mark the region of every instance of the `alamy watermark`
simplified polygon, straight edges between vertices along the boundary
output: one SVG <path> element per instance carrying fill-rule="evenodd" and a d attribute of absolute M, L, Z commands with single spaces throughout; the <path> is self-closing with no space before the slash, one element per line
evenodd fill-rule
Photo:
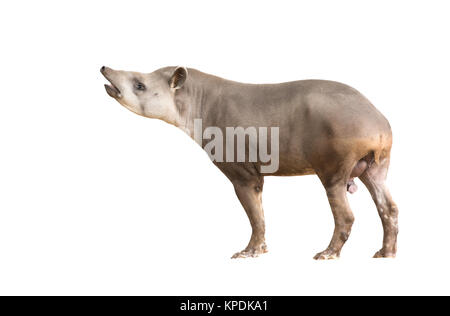
<path fill-rule="evenodd" d="M 270 154 L 268 148 L 268 133 L 269 127 L 225 127 L 225 139 L 221 128 L 212 126 L 208 126 L 203 131 L 203 126 L 202 119 L 194 119 L 194 140 L 201 146 L 203 146 L 203 139 L 210 140 L 203 148 L 212 160 L 218 162 L 256 162 L 260 163 L 260 173 L 273 173 L 277 171 L 279 167 L 279 127 L 270 127 Z M 248 144 L 248 158 L 246 161 L 247 145 Z M 248 143 L 245 141 L 248 137 Z"/>

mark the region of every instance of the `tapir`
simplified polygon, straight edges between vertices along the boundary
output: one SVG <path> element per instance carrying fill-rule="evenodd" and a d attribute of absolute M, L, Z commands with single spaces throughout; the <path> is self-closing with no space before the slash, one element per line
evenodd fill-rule
<path fill-rule="evenodd" d="M 252 230 L 250 241 L 245 249 L 233 255 L 232 258 L 255 257 L 266 252 L 264 212 L 261 199 L 265 176 L 282 176 L 317 175 L 325 190 L 333 215 L 335 226 L 331 241 L 327 248 L 313 257 L 318 260 L 336 259 L 340 257 L 341 249 L 349 237 L 354 219 L 347 197 L 347 192 L 354 193 L 357 188 L 353 178 L 359 178 L 369 191 L 375 204 L 382 222 L 384 234 L 382 249 L 375 253 L 374 258 L 394 258 L 397 252 L 398 210 L 386 185 L 392 142 L 392 134 L 389 122 L 364 96 L 352 87 L 335 81 L 319 80 L 303 80 L 272 84 L 249 84 L 228 80 L 193 69 L 182 67 L 165 67 L 149 73 L 144 73 L 116 70 L 103 66 L 100 71 L 110 83 L 105 85 L 107 94 L 129 110 L 144 117 L 160 119 L 179 128 L 194 139 L 195 121 L 201 119 L 203 129 L 213 127 L 224 132 L 230 127 L 278 127 L 277 153 L 278 157 L 277 169 L 270 173 L 260 172 L 267 162 L 259 159 L 239 161 L 217 160 L 213 162 L 231 182 L 238 198 L 248 216 Z M 200 145 L 205 146 L 205 138 Z"/>

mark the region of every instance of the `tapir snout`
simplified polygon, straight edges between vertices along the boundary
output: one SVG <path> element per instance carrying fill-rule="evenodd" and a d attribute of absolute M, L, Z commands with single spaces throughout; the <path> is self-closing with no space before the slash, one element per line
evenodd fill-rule
<path fill-rule="evenodd" d="M 117 99 L 121 98 L 121 94 L 120 91 L 114 83 L 114 70 L 105 66 L 102 66 L 100 70 L 100 71 L 104 76 L 110 83 L 111 84 L 105 84 L 104 86 L 106 91 L 108 95 L 116 99 Z"/>

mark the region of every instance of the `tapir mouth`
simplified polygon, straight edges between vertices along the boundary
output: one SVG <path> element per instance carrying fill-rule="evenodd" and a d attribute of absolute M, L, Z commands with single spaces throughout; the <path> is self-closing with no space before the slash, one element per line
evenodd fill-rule
<path fill-rule="evenodd" d="M 112 97 L 117 99 L 121 98 L 121 94 L 120 90 L 116 87 L 110 78 L 109 79 L 108 73 L 111 69 L 104 66 L 103 66 L 100 71 L 104 76 L 110 83 L 111 84 L 105 84 L 105 89 L 108 95 Z"/>
<path fill-rule="evenodd" d="M 114 98 L 120 98 L 121 96 L 120 90 L 115 86 L 111 83 L 112 84 L 106 84 L 104 85 L 107 93 L 108 93 L 108 95 Z"/>

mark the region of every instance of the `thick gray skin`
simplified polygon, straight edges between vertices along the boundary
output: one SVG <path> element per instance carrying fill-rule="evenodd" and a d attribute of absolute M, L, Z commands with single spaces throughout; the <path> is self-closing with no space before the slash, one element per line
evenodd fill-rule
<path fill-rule="evenodd" d="M 325 188 L 335 221 L 335 229 L 330 243 L 326 250 L 317 254 L 314 259 L 333 259 L 339 257 L 342 248 L 350 233 L 354 218 L 348 203 L 346 194 L 347 190 L 352 193 L 357 189 L 352 178 L 359 177 L 369 190 L 376 205 L 384 228 L 383 247 L 374 257 L 395 257 L 397 245 L 397 221 L 398 211 L 385 184 L 392 141 L 391 129 L 387 120 L 366 98 L 353 88 L 337 82 L 318 80 L 306 80 L 276 84 L 245 84 L 227 80 L 191 69 L 167 67 L 148 74 L 115 71 L 109 68 L 102 68 L 102 72 L 113 85 L 107 88 L 108 93 L 129 109 L 143 116 L 160 118 L 182 129 L 193 138 L 193 120 L 199 118 L 203 120 L 203 128 L 214 126 L 220 127 L 225 136 L 225 127 L 279 127 L 279 170 L 272 174 L 260 174 L 260 163 L 215 162 L 216 166 L 227 176 L 234 186 L 236 193 L 248 216 L 252 227 L 252 233 L 249 245 L 232 257 L 254 257 L 267 251 L 265 240 L 265 224 L 261 199 L 264 175 L 289 176 L 317 174 Z M 170 104 L 157 105 L 142 96 L 135 101 L 124 101 L 121 93 L 129 81 L 131 85 L 137 79 L 152 85 L 148 87 L 174 101 Z M 154 110 L 157 106 L 173 107 L 166 115 L 161 115 L 161 110 Z"/>

